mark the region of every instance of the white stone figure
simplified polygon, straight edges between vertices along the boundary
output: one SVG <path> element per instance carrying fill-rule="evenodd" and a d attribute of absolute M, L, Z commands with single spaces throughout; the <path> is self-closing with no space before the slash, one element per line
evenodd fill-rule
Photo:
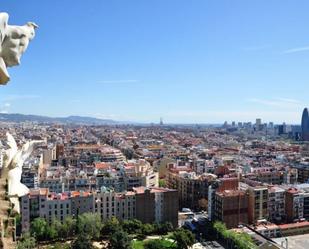
<path fill-rule="evenodd" d="M 25 143 L 19 151 L 15 140 L 11 134 L 7 133 L 7 143 L 9 147 L 4 153 L 2 173 L 2 177 L 8 180 L 8 195 L 12 203 L 14 203 L 14 210 L 20 214 L 20 207 L 18 198 L 29 193 L 29 189 L 25 185 L 21 183 L 22 167 L 26 159 L 29 157 L 33 150 L 35 144 L 41 143 L 44 141 L 30 141 Z"/>
<path fill-rule="evenodd" d="M 6 13 L 0 13 L 0 84 L 6 84 L 10 79 L 7 69 L 7 67 L 11 67 L 20 64 L 20 58 L 27 48 L 30 41 L 34 38 L 35 34 L 35 30 L 38 26 L 33 22 L 29 22 L 22 26 L 8 25 L 8 21 L 9 15 Z"/>

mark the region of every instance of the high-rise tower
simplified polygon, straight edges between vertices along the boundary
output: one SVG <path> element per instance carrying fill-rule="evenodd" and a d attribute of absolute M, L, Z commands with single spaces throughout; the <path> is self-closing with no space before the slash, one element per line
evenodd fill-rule
<path fill-rule="evenodd" d="M 308 110 L 306 107 L 303 111 L 302 116 L 301 126 L 302 132 L 302 139 L 305 141 L 309 141 L 309 115 Z"/>

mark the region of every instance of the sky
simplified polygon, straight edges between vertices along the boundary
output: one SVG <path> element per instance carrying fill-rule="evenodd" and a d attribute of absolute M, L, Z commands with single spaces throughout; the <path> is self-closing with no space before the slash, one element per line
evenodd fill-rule
<path fill-rule="evenodd" d="M 46 0 L 42 1 L 36 0 L 21 1 L 17 0 L 1 0 L 1 11 L 9 13 L 9 25 L 22 25 L 29 21 L 39 24 L 35 37 L 22 57 L 20 66 L 9 68 L 11 80 L 6 86 L 0 86 L 0 112 L 59 116 L 78 115 L 126 121 L 149 122 L 158 122 L 161 116 L 165 123 L 222 123 L 226 121 L 254 121 L 259 117 L 265 122 L 300 124 L 302 108 L 309 106 L 309 17 L 308 13 L 309 1 L 305 0 L 151 0 Z"/>

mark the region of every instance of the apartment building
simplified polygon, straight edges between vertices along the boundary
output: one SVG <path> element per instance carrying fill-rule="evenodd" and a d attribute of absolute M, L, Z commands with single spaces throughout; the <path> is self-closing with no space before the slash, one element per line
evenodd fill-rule
<path fill-rule="evenodd" d="M 106 188 L 102 188 L 100 192 L 96 192 L 93 196 L 93 200 L 94 212 L 100 214 L 102 220 L 106 220 L 114 216 L 121 220 L 131 219 L 135 218 L 135 211 L 136 205 L 135 200 L 135 196 L 134 192 L 129 192 L 119 193 L 115 192 L 111 189 Z"/>
<path fill-rule="evenodd" d="M 180 169 L 175 168 L 171 168 L 168 172 L 167 183 L 168 188 L 177 190 L 179 195 L 179 208 L 190 208 L 194 210 L 200 210 L 199 200 L 208 198 L 208 188 L 211 183 L 217 178 L 215 175 L 206 173 L 201 175 L 197 175 L 196 173 L 189 170 L 183 171 Z"/>
<path fill-rule="evenodd" d="M 225 190 L 220 192 L 216 192 L 215 197 L 215 207 L 214 214 L 215 220 L 219 220 L 225 223 L 228 228 L 233 228 L 238 227 L 238 225 L 243 223 L 246 224 L 248 223 L 248 195 L 245 191 L 239 190 Z"/>
<path fill-rule="evenodd" d="M 280 223 L 285 221 L 286 217 L 285 208 L 285 189 L 281 188 L 278 186 L 273 186 L 269 188 L 268 193 L 268 213 L 269 221 L 276 223 Z"/>
<path fill-rule="evenodd" d="M 216 192 L 221 192 L 227 190 L 238 190 L 239 188 L 239 179 L 237 178 L 221 178 L 212 182 L 209 187 L 208 192 L 208 216 L 209 220 L 215 220 L 215 211 L 214 213 L 215 207 L 215 202 Z"/>
<path fill-rule="evenodd" d="M 249 224 L 253 224 L 259 221 L 268 219 L 268 188 L 265 186 L 251 186 L 242 183 L 240 186 L 241 190 L 243 190 L 247 191 L 248 195 L 248 220 Z"/>
<path fill-rule="evenodd" d="M 72 214 L 70 195 L 67 193 L 58 194 L 56 193 L 50 193 L 48 189 L 39 189 L 31 190 L 29 194 L 21 197 L 21 211 L 22 227 L 22 231 L 29 231 L 30 227 L 30 224 L 32 220 L 38 217 L 45 218 L 50 224 L 54 218 L 62 222 L 67 216 L 71 216 Z"/>
<path fill-rule="evenodd" d="M 166 222 L 171 222 L 174 226 L 178 226 L 178 196 L 177 191 L 163 188 L 151 188 L 139 187 L 127 192 L 118 193 L 111 189 L 103 188 L 97 192 L 75 191 L 60 193 L 52 193 L 47 189 L 42 189 L 31 190 L 29 194 L 21 197 L 22 232 L 29 231 L 31 221 L 38 217 L 45 218 L 50 224 L 54 218 L 62 222 L 68 216 L 76 217 L 81 214 L 88 212 L 93 213 L 97 213 L 101 216 L 102 220 L 106 220 L 114 216 L 121 220 L 134 219 L 140 219 L 143 223 Z"/>
<path fill-rule="evenodd" d="M 298 178 L 298 182 L 301 183 L 306 183 L 309 179 L 309 165 L 308 163 L 305 163 L 301 164 L 297 164 L 293 166 L 296 170 L 297 168 Z"/>
<path fill-rule="evenodd" d="M 156 223 L 170 222 L 174 227 L 178 227 L 178 208 L 179 210 L 178 201 L 178 195 L 177 190 L 162 188 L 152 188 L 138 187 L 133 189 L 135 193 L 136 201 L 136 218 L 140 220 L 145 223 L 149 223 L 158 222 Z"/>
<path fill-rule="evenodd" d="M 304 196 L 302 192 L 296 188 L 292 187 L 292 188 L 287 189 L 285 198 L 286 200 L 286 206 L 285 204 L 287 222 L 293 222 L 301 220 L 304 218 Z"/>

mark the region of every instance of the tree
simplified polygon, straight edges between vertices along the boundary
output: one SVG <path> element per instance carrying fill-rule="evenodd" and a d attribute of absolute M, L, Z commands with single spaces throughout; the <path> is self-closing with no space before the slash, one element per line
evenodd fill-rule
<path fill-rule="evenodd" d="M 165 179 L 159 179 L 159 187 L 161 187 L 165 188 L 167 186 L 166 181 Z"/>
<path fill-rule="evenodd" d="M 178 249 L 187 249 L 193 245 L 195 241 L 195 239 L 193 233 L 186 229 L 180 228 L 173 232 L 172 236 L 170 237 L 176 242 L 177 248 Z"/>
<path fill-rule="evenodd" d="M 21 216 L 20 214 L 16 214 L 15 218 L 16 224 L 16 232 L 18 237 L 21 233 L 21 224 L 22 226 L 21 220 Z"/>
<path fill-rule="evenodd" d="M 56 238 L 60 235 L 61 235 L 62 225 L 60 221 L 54 218 L 50 226 L 47 225 L 45 231 L 45 237 L 50 240 L 54 240 Z"/>
<path fill-rule="evenodd" d="M 219 233 L 221 236 L 227 243 L 232 242 L 237 248 L 242 249 L 249 249 L 256 248 L 251 237 L 246 233 L 240 232 L 236 232 L 227 229 L 225 224 L 221 222 L 217 221 L 218 222 L 215 222 L 213 226 L 219 236 Z"/>
<path fill-rule="evenodd" d="M 55 227 L 51 225 L 52 226 L 47 226 L 45 232 L 45 239 L 49 240 L 53 240 L 58 237 L 58 233 Z"/>
<path fill-rule="evenodd" d="M 38 240 L 40 241 L 45 239 L 47 224 L 46 220 L 42 218 L 35 218 L 33 222 L 31 224 L 31 229 L 30 227 L 31 235 L 33 236 Z"/>
<path fill-rule="evenodd" d="M 25 233 L 27 234 L 24 234 L 20 240 L 21 241 L 18 241 L 17 245 L 17 249 L 31 249 L 35 248 L 36 244 L 36 241 L 34 237 L 31 237 L 29 233 Z"/>
<path fill-rule="evenodd" d="M 154 226 L 157 234 L 161 235 L 165 235 L 169 232 L 173 231 L 173 226 L 170 222 L 167 222 L 163 223 L 156 223 Z"/>
<path fill-rule="evenodd" d="M 92 249 L 94 248 L 91 242 L 91 240 L 89 236 L 88 236 L 84 233 L 80 233 L 77 237 L 72 244 L 71 249 Z"/>
<path fill-rule="evenodd" d="M 136 219 L 130 219 L 132 220 L 127 220 L 123 221 L 122 226 L 124 231 L 128 233 L 129 234 L 137 234 L 142 232 L 144 226 L 142 222 Z"/>
<path fill-rule="evenodd" d="M 84 213 L 78 217 L 78 225 L 77 223 L 78 234 L 84 233 L 88 235 L 90 238 L 91 239 L 98 239 L 100 236 L 100 232 L 102 228 L 101 218 L 100 215 L 92 213 Z"/>
<path fill-rule="evenodd" d="M 154 233 L 155 229 L 153 225 L 148 223 L 147 223 L 143 225 L 142 229 L 142 233 L 145 235 L 150 235 Z"/>
<path fill-rule="evenodd" d="M 120 225 L 120 223 L 117 218 L 113 217 L 111 218 L 104 223 L 102 230 L 102 234 L 108 235 L 112 234 L 121 229 L 122 229 Z"/>
<path fill-rule="evenodd" d="M 213 226 L 216 231 L 220 233 L 221 233 L 225 230 L 227 229 L 225 224 L 219 221 L 216 221 Z"/>
<path fill-rule="evenodd" d="M 109 241 L 108 249 L 130 249 L 132 248 L 131 244 L 131 240 L 126 232 L 122 230 L 119 230 L 112 234 L 111 235 Z"/>
<path fill-rule="evenodd" d="M 72 217 L 68 216 L 69 217 L 66 217 L 63 223 L 61 232 L 61 236 L 64 238 L 66 238 L 74 235 L 75 233 L 76 223 L 76 219 L 75 221 Z"/>

